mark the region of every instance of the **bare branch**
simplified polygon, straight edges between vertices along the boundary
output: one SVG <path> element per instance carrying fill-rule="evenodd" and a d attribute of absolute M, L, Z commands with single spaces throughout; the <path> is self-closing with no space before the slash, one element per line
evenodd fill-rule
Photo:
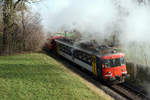
<path fill-rule="evenodd" d="M 17 6 L 22 0 L 17 0 L 14 5 L 14 10 Z"/>
<path fill-rule="evenodd" d="M 17 0 L 14 5 L 14 10 L 16 8 L 18 4 L 22 1 L 29 3 L 37 3 L 41 1 L 42 0 Z"/>

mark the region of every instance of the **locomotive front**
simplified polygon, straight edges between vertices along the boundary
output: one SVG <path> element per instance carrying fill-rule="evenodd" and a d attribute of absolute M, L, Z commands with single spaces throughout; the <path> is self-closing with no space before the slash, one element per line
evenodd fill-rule
<path fill-rule="evenodd" d="M 102 64 L 102 74 L 103 78 L 105 81 L 109 81 L 110 83 L 110 81 L 116 83 L 121 83 L 125 81 L 125 79 L 129 78 L 129 74 L 127 74 L 127 71 L 125 59 L 124 60 L 125 54 L 119 53 L 117 54 L 113 54 L 105 55 L 101 57 L 103 63 Z"/>

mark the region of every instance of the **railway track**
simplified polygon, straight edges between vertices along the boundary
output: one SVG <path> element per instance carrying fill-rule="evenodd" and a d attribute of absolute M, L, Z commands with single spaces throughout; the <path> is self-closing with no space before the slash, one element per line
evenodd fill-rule
<path fill-rule="evenodd" d="M 129 100 L 143 100 L 137 96 L 139 95 L 135 95 L 135 93 L 131 91 L 126 88 L 121 86 L 122 85 L 114 85 L 110 86 L 110 88 L 118 93 L 124 97 Z"/>
<path fill-rule="evenodd" d="M 138 87 L 137 87 L 130 83 L 120 83 L 122 84 L 113 85 L 108 87 L 110 88 L 118 93 L 124 97 L 129 100 L 150 100 L 150 96 L 148 96 L 144 90 Z"/>
<path fill-rule="evenodd" d="M 130 91 L 125 94 L 129 97 L 131 97 L 128 99 L 134 100 L 132 99 L 137 100 L 150 100 L 150 95 L 149 97 L 143 89 L 140 89 L 140 88 L 128 83 L 121 83 L 123 84 L 118 84 L 118 86 L 128 91 Z M 129 95 L 132 95 L 130 94 L 135 95 L 133 97 Z M 125 92 L 124 91 L 124 93 L 125 93 Z M 129 94 L 129 92 L 130 92 L 130 93 Z"/>
<path fill-rule="evenodd" d="M 150 97 L 149 97 L 142 91 L 134 87 L 133 87 L 127 83 L 120 84 L 116 85 L 113 85 L 109 86 L 101 84 L 99 81 L 94 78 L 93 77 L 91 73 L 90 73 L 86 70 L 81 68 L 80 66 L 72 64 L 73 63 L 68 60 L 64 58 L 62 59 L 61 59 L 54 54 L 55 53 L 50 53 L 46 52 L 48 55 L 52 57 L 56 60 L 60 62 L 68 68 L 79 75 L 83 78 L 87 80 L 93 84 L 97 87 L 101 89 L 107 93 L 107 94 L 111 96 L 116 100 L 150 100 Z M 75 66 L 77 67 L 74 67 Z"/>

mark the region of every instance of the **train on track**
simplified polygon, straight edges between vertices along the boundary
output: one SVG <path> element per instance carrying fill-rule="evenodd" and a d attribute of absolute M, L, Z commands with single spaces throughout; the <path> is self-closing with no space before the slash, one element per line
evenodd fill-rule
<path fill-rule="evenodd" d="M 63 56 L 65 58 L 78 65 L 92 73 L 95 76 L 101 81 L 110 84 L 115 84 L 125 82 L 126 79 L 129 78 L 129 73 L 128 75 L 126 65 L 125 58 L 125 54 L 116 52 L 115 48 L 104 45 L 99 45 L 93 41 L 94 42 L 91 42 L 81 43 L 75 46 L 74 45 L 75 41 L 71 39 L 66 38 L 61 36 L 54 36 L 46 46 L 49 50 L 51 50 L 56 51 L 57 55 Z"/>

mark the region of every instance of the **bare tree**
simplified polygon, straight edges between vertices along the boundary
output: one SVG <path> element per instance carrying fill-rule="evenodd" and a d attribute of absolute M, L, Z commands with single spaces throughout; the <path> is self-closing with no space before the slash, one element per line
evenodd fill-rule
<path fill-rule="evenodd" d="M 23 23 L 20 23 L 22 27 L 21 26 L 22 30 L 21 28 L 22 32 L 22 41 L 23 39 L 22 43 L 23 41 L 24 50 L 28 50 L 26 51 L 32 50 L 32 51 L 36 50 L 42 46 L 44 42 L 44 34 L 42 28 L 43 28 L 41 24 L 41 22 L 40 15 L 37 13 L 35 13 L 35 14 L 31 16 L 31 13 L 30 12 L 26 13 L 25 15 L 23 15 L 24 17 L 21 22 Z"/>
<path fill-rule="evenodd" d="M 1 52 L 2 48 L 1 50 L 2 46 L 2 39 L 3 27 L 3 18 L 2 11 L 2 7 L 0 5 L 0 54 Z"/>
<path fill-rule="evenodd" d="M 23 36 L 24 38 L 22 39 L 25 39 L 24 35 L 25 31 L 25 26 L 23 20 L 24 22 L 24 16 L 25 6 L 26 8 L 25 2 L 39 2 L 36 0 L 1 0 L 1 2 L 3 5 L 3 27 L 4 25 L 3 32 L 3 53 L 10 54 L 11 54 L 16 50 L 17 46 L 16 44 L 18 44 L 17 41 L 18 43 L 18 39 L 16 39 L 17 35 L 16 32 L 21 31 L 17 29 L 19 29 L 18 21 L 17 17 L 18 19 L 18 16 L 16 12 L 18 11 L 18 8 L 20 10 L 22 14 L 22 17 L 23 21 L 22 19 L 23 32 Z M 22 47 L 25 47 L 25 40 L 23 40 L 24 42 L 22 43 L 24 43 Z"/>
<path fill-rule="evenodd" d="M 0 5 L 0 32 L 4 31 L 3 30 L 3 16 L 2 11 L 2 7 Z"/>

